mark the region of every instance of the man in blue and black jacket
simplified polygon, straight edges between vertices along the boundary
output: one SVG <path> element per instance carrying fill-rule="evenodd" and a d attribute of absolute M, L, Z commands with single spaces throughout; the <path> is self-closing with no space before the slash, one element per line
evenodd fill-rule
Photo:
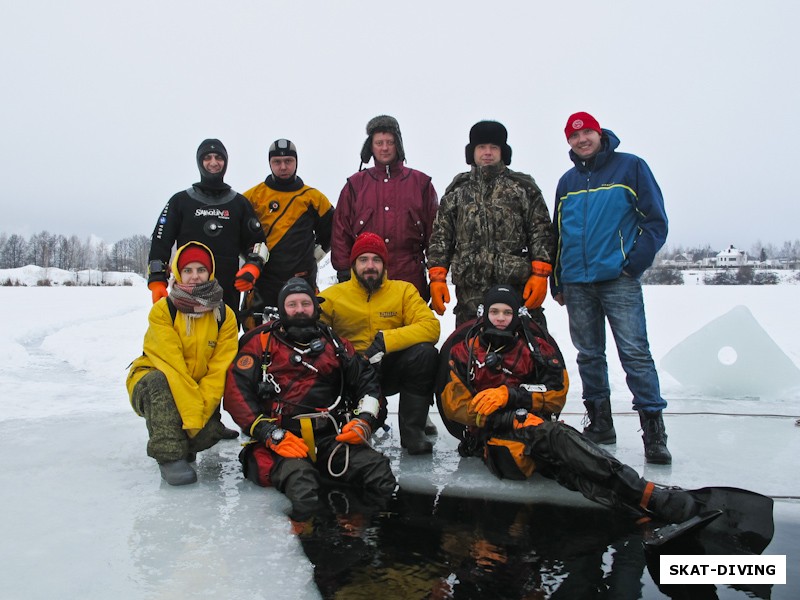
<path fill-rule="evenodd" d="M 668 223 L 661 191 L 646 162 L 635 155 L 616 152 L 620 142 L 614 133 L 601 127 L 592 115 L 580 111 L 569 117 L 565 130 L 574 167 L 562 176 L 557 186 L 554 220 L 557 249 L 552 285 L 554 299 L 568 310 L 571 338 L 578 352 L 577 360 L 583 387 L 583 397 L 590 423 L 583 431 L 595 443 L 612 444 L 617 442 L 611 412 L 610 390 L 605 352 L 607 319 L 613 333 L 635 409 L 639 411 L 647 463 L 671 464 L 662 412 L 667 403 L 661 396 L 658 377 L 649 347 L 640 277 L 651 264 L 666 238 Z"/>

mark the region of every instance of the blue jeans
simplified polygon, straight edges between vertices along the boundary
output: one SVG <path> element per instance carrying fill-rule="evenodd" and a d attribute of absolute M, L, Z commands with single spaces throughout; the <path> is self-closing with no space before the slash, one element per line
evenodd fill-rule
<path fill-rule="evenodd" d="M 661 397 L 658 377 L 649 347 L 641 285 L 637 279 L 622 275 L 615 280 L 582 284 L 563 284 L 564 301 L 568 311 L 571 340 L 578 352 L 577 361 L 583 388 L 583 400 L 596 401 L 610 397 L 610 390 L 605 350 L 606 346 L 606 318 L 611 328 L 629 389 L 633 395 L 633 409 L 649 412 L 660 411 L 666 407 L 666 401 Z"/>

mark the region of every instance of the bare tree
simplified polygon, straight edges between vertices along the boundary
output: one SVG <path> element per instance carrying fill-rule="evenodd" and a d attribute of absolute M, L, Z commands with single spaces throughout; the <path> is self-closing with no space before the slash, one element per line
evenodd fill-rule
<path fill-rule="evenodd" d="M 107 244 L 102 241 L 92 247 L 91 240 L 88 240 L 91 250 L 90 254 L 91 260 L 90 267 L 100 270 L 106 270 L 109 262 L 109 253 Z"/>
<path fill-rule="evenodd" d="M 142 276 L 146 276 L 148 260 L 151 242 L 150 237 L 141 234 L 130 237 L 130 243 L 132 266 L 132 270 Z"/>
<path fill-rule="evenodd" d="M 53 267 L 53 262 L 56 240 L 56 236 L 46 231 L 42 231 L 31 236 L 28 246 L 30 263 L 45 268 Z"/>
<path fill-rule="evenodd" d="M 2 255 L 0 257 L 0 262 L 3 268 L 17 268 L 25 265 L 28 252 L 28 242 L 21 236 L 13 233 L 7 240 L 3 247 Z"/>

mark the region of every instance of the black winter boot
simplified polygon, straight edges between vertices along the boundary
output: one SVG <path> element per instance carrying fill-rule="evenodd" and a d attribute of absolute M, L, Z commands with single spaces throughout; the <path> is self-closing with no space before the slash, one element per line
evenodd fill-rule
<path fill-rule="evenodd" d="M 654 464 L 670 465 L 672 461 L 672 457 L 667 447 L 667 437 L 661 411 L 649 413 L 640 409 L 639 413 L 641 426 L 643 431 L 643 437 L 646 462 Z"/>
<path fill-rule="evenodd" d="M 429 416 L 426 418 L 426 422 L 424 432 L 427 435 L 437 435 L 438 431 L 436 425 L 432 421 Z"/>
<path fill-rule="evenodd" d="M 163 479 L 169 484 L 175 486 L 190 484 L 197 482 L 197 476 L 195 471 L 184 458 L 172 462 L 159 463 L 159 468 Z"/>
<path fill-rule="evenodd" d="M 222 439 L 235 439 L 239 437 L 239 432 L 222 425 L 220 432 Z"/>
<path fill-rule="evenodd" d="M 401 392 L 400 396 L 398 416 L 401 441 L 401 446 L 407 449 L 410 455 L 428 454 L 432 453 L 432 444 L 426 439 L 424 431 L 428 414 L 428 410 L 430 403 L 428 397 Z"/>
<path fill-rule="evenodd" d="M 583 435 L 592 441 L 598 444 L 616 444 L 616 434 L 613 423 L 610 401 L 607 397 L 598 401 L 591 401 L 589 400 L 583 401 L 587 411 L 587 416 L 590 422 L 583 430 Z"/>

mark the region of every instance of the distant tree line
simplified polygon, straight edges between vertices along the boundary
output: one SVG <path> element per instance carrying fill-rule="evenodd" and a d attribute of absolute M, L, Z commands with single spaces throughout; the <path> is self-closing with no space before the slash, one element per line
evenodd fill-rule
<path fill-rule="evenodd" d="M 746 251 L 749 259 L 763 262 L 769 260 L 782 260 L 791 268 L 798 268 L 800 264 L 800 238 L 793 241 L 785 241 L 781 246 L 770 243 L 764 244 L 759 240 Z M 654 264 L 657 264 L 664 260 L 672 260 L 681 255 L 686 256 L 695 261 L 716 256 L 721 249 L 715 249 L 708 244 L 701 246 L 686 246 L 680 245 L 674 246 L 666 245 L 659 251 Z"/>
<path fill-rule="evenodd" d="M 681 256 L 693 262 L 697 262 L 716 257 L 720 251 L 707 244 L 702 246 L 687 246 L 679 245 L 672 247 L 666 244 L 656 255 L 653 265 L 643 274 L 642 283 L 657 285 L 682 285 L 684 282 L 682 270 L 670 264 L 664 264 L 665 261 L 672 261 Z M 715 269 L 703 276 L 703 282 L 707 285 L 774 285 L 780 283 L 780 278 L 774 271 L 757 269 L 749 264 L 745 266 L 733 267 L 722 270 Z M 769 260 L 779 261 L 783 268 L 794 269 L 800 268 L 800 240 L 788 241 L 779 246 L 769 243 L 764 245 L 759 239 L 747 252 L 748 259 L 764 263 Z M 794 277 L 800 281 L 800 273 L 796 273 Z"/>
<path fill-rule="evenodd" d="M 68 237 L 43 231 L 32 235 L 27 239 L 17 234 L 0 233 L 0 268 L 16 268 L 31 264 L 46 268 L 53 267 L 71 271 L 90 269 L 146 274 L 151 239 L 144 235 L 136 235 L 125 238 L 111 245 L 102 242 L 94 243 L 90 238 L 82 241 L 75 235 Z M 641 282 L 648 284 L 665 285 L 683 285 L 683 276 L 680 270 L 672 267 L 662 266 L 662 262 L 683 254 L 696 260 L 715 256 L 718 252 L 709 245 L 692 247 L 679 245 L 674 247 L 665 245 L 657 255 L 653 266 L 645 272 Z M 768 285 L 778 283 L 778 278 L 774 273 L 766 272 L 761 273 L 748 266 L 732 270 L 728 273 L 710 273 L 703 279 L 707 285 Z M 758 242 L 751 247 L 748 255 L 761 261 L 772 259 L 783 259 L 793 268 L 800 266 L 800 240 L 786 241 L 780 246 Z"/>
<path fill-rule="evenodd" d="M 45 268 L 56 268 L 72 271 L 91 269 L 106 271 L 133 272 L 142 275 L 146 273 L 148 256 L 150 245 L 150 238 L 144 235 L 136 235 L 125 238 L 111 245 L 101 242 L 95 243 L 89 238 L 83 241 L 75 235 L 68 237 L 43 231 L 32 235 L 27 239 L 17 234 L 0 233 L 0 268 L 6 269 L 34 265 Z"/>

